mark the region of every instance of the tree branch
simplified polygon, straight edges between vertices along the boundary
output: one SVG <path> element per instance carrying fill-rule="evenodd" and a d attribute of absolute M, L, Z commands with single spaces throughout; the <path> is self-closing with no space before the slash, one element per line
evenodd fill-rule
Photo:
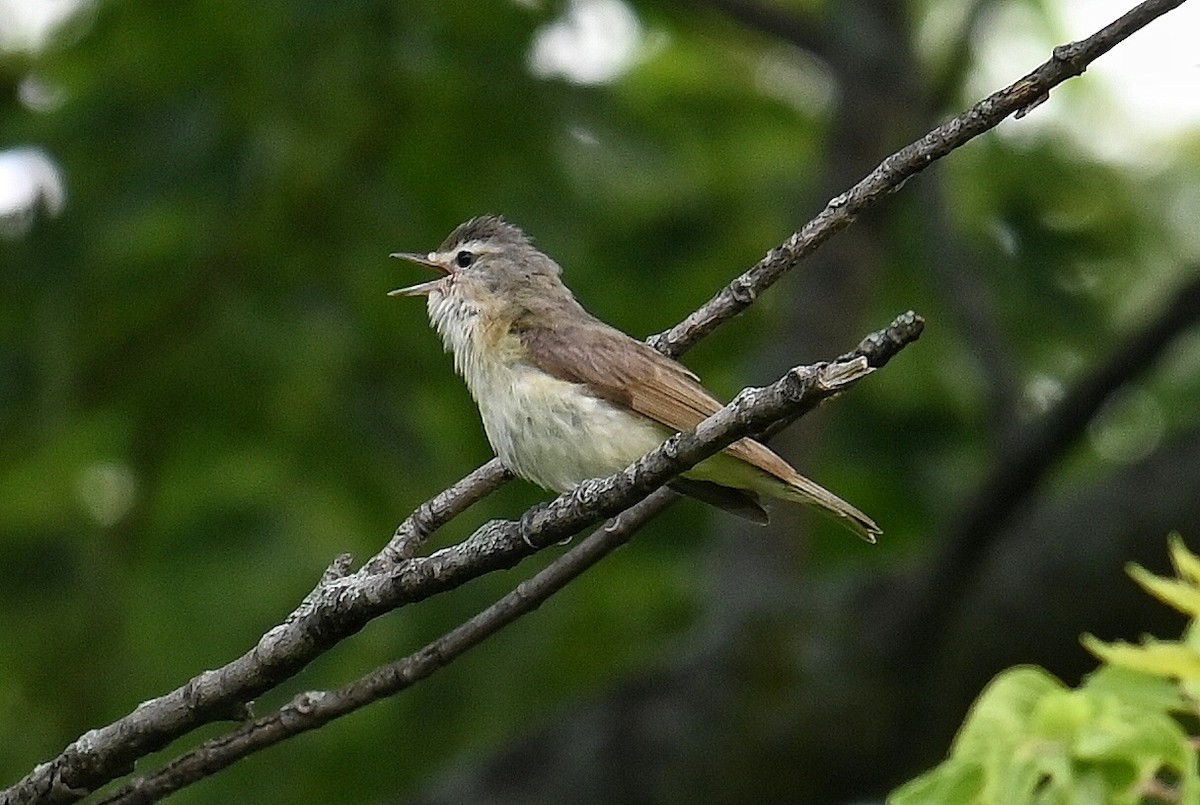
<path fill-rule="evenodd" d="M 670 355 L 679 355 L 722 323 L 746 309 L 756 297 L 837 232 L 848 226 L 857 216 L 897 190 L 909 179 L 942 157 L 999 124 L 1010 115 L 1023 116 L 1047 99 L 1051 90 L 1068 79 L 1083 73 L 1094 60 L 1153 20 L 1182 4 L 1185 0 L 1146 0 L 1112 23 L 1086 39 L 1055 47 L 1050 59 L 1008 87 L 990 95 L 961 114 L 949 120 L 887 158 L 848 191 L 831 199 L 820 213 L 778 247 L 771 250 L 759 263 L 737 278 L 677 326 L 653 338 L 650 343 Z"/>
<path fill-rule="evenodd" d="M 153 802 L 217 772 L 250 755 L 349 714 L 384 697 L 397 694 L 441 668 L 515 620 L 537 608 L 546 599 L 620 545 L 625 544 L 639 528 L 678 499 L 678 495 L 665 487 L 660 489 L 593 532 L 577 546 L 510 593 L 469 620 L 404 659 L 386 665 L 338 689 L 330 691 L 309 691 L 297 695 L 286 705 L 188 751 L 160 769 L 132 781 L 103 800 L 97 805 L 135 805 Z"/>
<path fill-rule="evenodd" d="M 216 671 L 203 673 L 178 690 L 140 705 L 134 712 L 108 726 L 85 734 L 51 763 L 43 765 L 0 798 L 0 802 L 73 802 L 129 767 L 132 762 L 200 724 L 240 715 L 249 701 L 289 677 L 330 646 L 352 634 L 380 614 L 458 586 L 485 573 L 512 566 L 535 551 L 570 536 L 599 519 L 617 513 L 644 498 L 679 473 L 745 435 L 844 390 L 872 371 L 865 356 L 848 361 L 794 369 L 771 386 L 743 391 L 733 402 L 689 432 L 673 435 L 663 445 L 613 477 L 588 480 L 546 504 L 534 507 L 517 520 L 490 521 L 462 542 L 426 557 L 408 559 L 386 572 L 344 574 L 344 559 L 334 564 L 319 584 L 284 623 L 267 632 L 253 650 Z M 924 323 L 912 313 L 898 319 L 897 329 L 904 344 L 918 337 Z"/>
<path fill-rule="evenodd" d="M 247 723 L 184 754 L 161 769 L 133 781 L 102 801 L 101 805 L 132 805 L 154 801 L 208 776 L 256 752 L 351 713 L 382 698 L 399 693 L 449 663 L 523 615 L 530 612 L 617 547 L 626 543 L 642 526 L 678 499 L 670 489 L 660 488 L 590 534 L 586 539 L 488 608 L 408 657 L 384 666 L 336 690 L 303 692 L 282 708 Z M 798 380 L 798 395 L 788 405 L 787 419 L 794 419 L 813 409 L 828 396 L 821 387 L 819 376 L 842 377 L 844 381 L 826 384 L 831 394 L 888 362 L 922 333 L 924 321 L 910 311 L 894 320 L 888 328 L 866 336 L 855 350 L 833 361 L 826 370 L 819 367 L 795 368 L 770 388 L 745 391 L 726 408 L 728 425 L 712 425 L 720 428 L 720 442 L 732 441 L 733 428 L 747 432 L 759 429 L 747 419 L 779 419 L 779 415 L 768 410 L 757 413 L 778 391 L 787 398 L 786 386 Z M 703 438 L 705 453 L 716 443 Z M 697 444 L 707 421 L 696 429 Z M 742 415 L 731 409 L 744 408 Z"/>
<path fill-rule="evenodd" d="M 323 651 L 358 631 L 375 615 L 444 590 L 490 570 L 511 566 L 534 550 L 522 540 L 525 536 L 542 546 L 651 492 L 660 473 L 666 478 L 680 455 L 698 453 L 695 442 L 679 436 L 669 442 L 673 456 L 655 451 L 665 465 L 645 466 L 642 461 L 621 476 L 586 485 L 544 507 L 534 509 L 519 521 L 487 524 L 464 542 L 423 559 L 410 558 L 428 533 L 504 481 L 504 471 L 492 461 L 418 509 L 398 530 L 388 546 L 356 574 L 346 575 L 347 561 L 335 562 L 317 587 L 283 623 L 266 633 L 251 651 L 218 670 L 202 673 L 179 689 L 145 703 L 111 725 L 85 733 L 51 761 L 41 764 L 14 786 L 0 793 L 0 803 L 70 803 L 131 769 L 134 761 L 203 723 L 234 716 L 250 700 L 293 675 Z M 1051 59 L 1011 86 L 987 98 L 887 159 L 849 191 L 830 200 L 820 214 L 678 325 L 651 340 L 664 353 L 677 356 L 751 304 L 757 296 L 858 215 L 898 189 L 907 178 L 1014 114 L 1020 116 L 1044 100 L 1053 87 L 1082 72 L 1094 59 L 1149 22 L 1181 4 L 1184 0 L 1147 0 L 1090 38 L 1056 48 Z"/>
<path fill-rule="evenodd" d="M 440 527 L 513 478 L 512 473 L 505 468 L 498 458 L 493 458 L 453 485 L 422 504 L 398 526 L 390 542 L 363 567 L 368 573 L 381 573 L 414 556 L 424 542 Z"/>
<path fill-rule="evenodd" d="M 764 258 L 736 278 L 676 326 L 646 339 L 651 346 L 672 357 L 679 357 L 723 323 L 747 309 L 755 299 L 826 241 L 929 165 L 996 126 L 1010 115 L 1022 116 L 1047 99 L 1052 88 L 1084 72 L 1087 66 L 1120 42 L 1155 19 L 1182 4 L 1185 0 L 1145 0 L 1115 21 L 1086 39 L 1056 47 L 1050 59 L 1016 82 L 982 100 L 963 113 L 937 126 L 923 137 L 886 158 L 875 169 L 846 192 L 828 201 L 824 209 L 782 244 L 770 250 Z M 453 488 L 430 500 L 399 526 L 392 541 L 369 563 L 372 570 L 382 570 L 390 561 L 409 557 L 436 528 L 449 519 L 420 514 L 428 507 L 460 512 L 511 477 L 495 478 L 504 469 L 495 458 L 457 483 Z M 721 7 L 749 6 L 745 2 L 717 3 Z M 421 520 L 436 524 L 428 530 L 422 528 Z M 467 494 L 466 501 L 454 500 L 457 494 Z"/>

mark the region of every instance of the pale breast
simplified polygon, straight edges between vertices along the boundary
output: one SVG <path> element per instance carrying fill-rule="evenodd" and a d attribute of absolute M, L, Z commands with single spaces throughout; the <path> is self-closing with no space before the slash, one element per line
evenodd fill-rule
<path fill-rule="evenodd" d="M 480 411 L 486 435 L 497 456 L 517 475 L 552 491 L 565 491 L 583 480 L 614 474 L 660 444 L 673 432 L 645 417 L 586 393 L 583 386 L 555 378 L 526 362 L 520 340 L 510 334 L 505 323 L 481 320 L 477 309 L 456 299 L 430 295 L 429 313 Z"/>
<path fill-rule="evenodd" d="M 477 402 L 489 442 L 503 462 L 519 476 L 550 490 L 563 491 L 588 478 L 601 477 L 617 472 L 660 444 L 670 434 L 663 426 L 585 393 L 581 386 L 559 380 L 531 366 L 520 364 L 490 372 L 481 372 L 470 385 Z"/>

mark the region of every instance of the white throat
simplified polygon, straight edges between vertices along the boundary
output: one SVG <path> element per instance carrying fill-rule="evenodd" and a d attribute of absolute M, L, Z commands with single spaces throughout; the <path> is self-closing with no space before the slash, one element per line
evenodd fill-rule
<path fill-rule="evenodd" d="M 429 295 L 427 301 L 427 311 L 431 324 L 442 339 L 445 350 L 452 353 L 456 371 L 467 380 L 468 387 L 472 386 L 467 364 L 474 363 L 480 348 L 472 340 L 481 325 L 481 312 L 478 306 L 469 302 L 457 294 L 446 294 L 434 289 Z M 476 389 L 470 388 L 474 397 Z"/>

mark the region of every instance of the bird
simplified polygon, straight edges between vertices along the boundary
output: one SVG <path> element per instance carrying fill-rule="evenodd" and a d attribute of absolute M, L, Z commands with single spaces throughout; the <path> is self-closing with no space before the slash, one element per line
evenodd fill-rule
<path fill-rule="evenodd" d="M 389 296 L 426 296 L 428 317 L 477 406 L 488 441 L 503 464 L 517 476 L 550 491 L 565 492 L 586 479 L 611 476 L 662 444 L 670 435 L 692 428 L 724 406 L 687 367 L 587 312 L 564 283 L 560 265 L 536 247 L 525 231 L 497 215 L 482 215 L 458 225 L 432 253 L 397 252 L 391 255 L 438 271 L 440 278 L 390 291 Z M 807 505 L 830 516 L 870 543 L 882 532 L 869 516 L 802 475 L 772 450 L 752 438 L 741 438 L 678 476 L 667 485 L 676 491 L 761 525 L 769 521 L 763 497 Z"/>

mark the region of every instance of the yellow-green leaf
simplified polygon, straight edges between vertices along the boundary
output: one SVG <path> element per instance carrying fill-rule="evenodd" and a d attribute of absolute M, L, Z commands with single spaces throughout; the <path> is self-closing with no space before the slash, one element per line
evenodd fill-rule
<path fill-rule="evenodd" d="M 1200 678 L 1200 654 L 1185 645 L 1175 642 L 1162 642 L 1149 638 L 1139 646 L 1124 642 L 1106 643 L 1090 635 L 1084 635 L 1081 640 L 1085 647 L 1102 660 L 1112 665 L 1156 675 L 1183 679 Z"/>
<path fill-rule="evenodd" d="M 1135 564 L 1127 566 L 1127 573 L 1142 587 L 1165 603 L 1192 617 L 1200 617 L 1200 588 L 1190 582 L 1158 576 Z"/>
<path fill-rule="evenodd" d="M 1195 584 L 1200 584 L 1200 558 L 1191 552 L 1184 543 L 1181 536 L 1176 532 L 1170 535 L 1169 540 L 1170 555 L 1177 574 L 1180 578 Z"/>

